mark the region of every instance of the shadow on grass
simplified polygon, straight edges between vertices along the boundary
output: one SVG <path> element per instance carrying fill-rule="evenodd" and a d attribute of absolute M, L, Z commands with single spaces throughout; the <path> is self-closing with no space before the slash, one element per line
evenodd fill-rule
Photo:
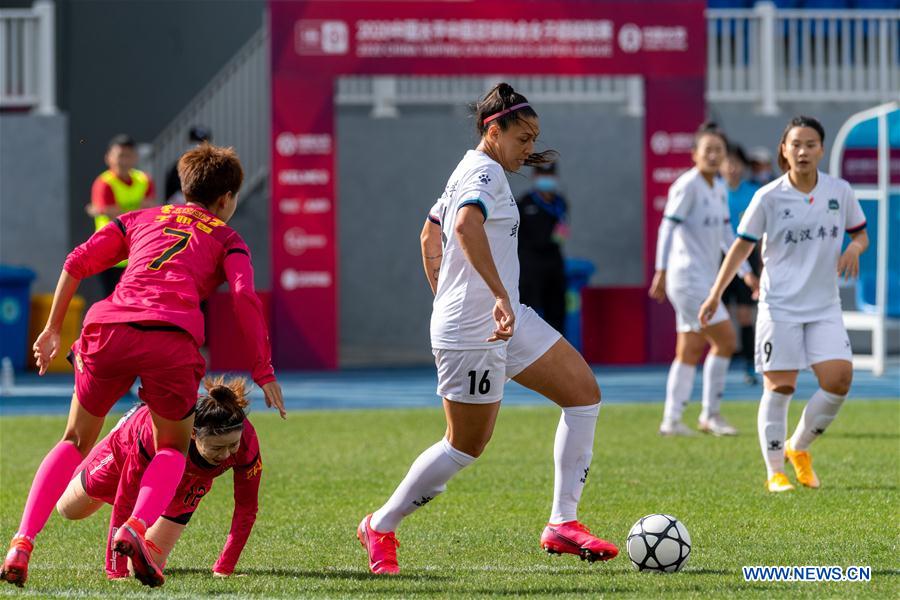
<path fill-rule="evenodd" d="M 241 575 L 295 578 L 337 579 L 365 581 L 374 579 L 383 580 L 416 581 L 440 581 L 454 579 L 448 576 L 424 572 L 402 573 L 398 575 L 388 577 L 374 575 L 368 572 L 344 570 L 308 570 L 277 568 L 248 568 L 239 570 L 233 575 L 239 579 Z M 211 571 L 207 568 L 197 568 L 177 567 L 165 570 L 165 575 L 197 575 L 208 576 Z"/>
<path fill-rule="evenodd" d="M 876 439 L 895 440 L 900 439 L 900 433 L 882 432 L 827 432 L 827 438 L 863 439 Z"/>

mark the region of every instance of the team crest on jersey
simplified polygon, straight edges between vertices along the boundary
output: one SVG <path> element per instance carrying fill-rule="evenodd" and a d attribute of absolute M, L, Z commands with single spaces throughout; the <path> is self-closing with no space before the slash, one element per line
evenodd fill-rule
<path fill-rule="evenodd" d="M 252 479 L 260 474 L 262 470 L 261 458 L 257 458 L 255 464 L 247 471 L 246 478 L 248 479 Z"/>
<path fill-rule="evenodd" d="M 80 373 L 84 373 L 84 366 L 82 358 L 80 354 L 81 353 L 76 353 L 75 356 L 75 363 L 77 368 Z"/>
<path fill-rule="evenodd" d="M 831 211 L 838 211 L 840 207 L 839 202 L 837 199 L 830 199 L 828 202 L 828 210 Z"/>

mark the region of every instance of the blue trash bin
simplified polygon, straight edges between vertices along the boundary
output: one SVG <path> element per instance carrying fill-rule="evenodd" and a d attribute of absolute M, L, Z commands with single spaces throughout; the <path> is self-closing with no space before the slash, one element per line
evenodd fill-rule
<path fill-rule="evenodd" d="M 36 274 L 29 268 L 0 265 L 0 358 L 9 357 L 15 370 L 24 370 L 28 338 L 30 303 L 30 288 Z"/>
<path fill-rule="evenodd" d="M 588 283 L 596 269 L 594 264 L 589 260 L 577 258 L 566 258 L 565 262 L 566 280 L 567 286 L 566 301 L 565 338 L 580 352 L 582 348 L 581 313 L 581 291 Z"/>

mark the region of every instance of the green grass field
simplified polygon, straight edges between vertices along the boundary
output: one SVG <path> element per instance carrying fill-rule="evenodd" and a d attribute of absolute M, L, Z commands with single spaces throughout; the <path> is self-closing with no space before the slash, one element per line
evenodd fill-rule
<path fill-rule="evenodd" d="M 660 439 L 656 434 L 660 405 L 613 405 L 602 409 L 592 470 L 579 515 L 596 533 L 619 544 L 622 554 L 612 562 L 589 564 L 573 556 L 548 556 L 538 548 L 538 538 L 548 515 L 552 489 L 552 443 L 559 411 L 549 408 L 506 407 L 501 413 L 494 439 L 482 459 L 452 480 L 447 492 L 407 520 L 399 530 L 401 576 L 381 579 L 367 574 L 365 555 L 353 534 L 358 521 L 387 497 L 417 454 L 443 434 L 443 418 L 440 409 L 292 413 L 287 423 L 261 411 L 252 416 L 263 445 L 264 475 L 259 519 L 238 567 L 239 576 L 220 581 L 209 574 L 227 532 L 231 514 L 231 476 L 222 477 L 202 504 L 170 560 L 166 587 L 153 593 L 155 597 L 475 597 L 488 596 L 645 597 L 662 593 L 683 597 L 900 597 L 900 402 L 852 400 L 813 451 L 823 488 L 773 496 L 763 490 L 764 471 L 756 439 L 756 404 L 727 402 L 725 412 L 744 433 L 735 439 Z M 103 574 L 103 546 L 109 512 L 105 509 L 87 521 L 70 523 L 54 515 L 39 539 L 26 589 L 0 586 L 0 595 L 142 598 L 149 591 L 134 580 L 107 583 Z M 6 539 L 15 529 L 30 481 L 40 458 L 62 431 L 63 417 L 5 417 L 0 420 L 0 533 Z M 634 572 L 623 550 L 628 529 L 641 515 L 666 511 L 682 519 L 693 537 L 693 553 L 685 570 L 673 576 Z M 744 583 L 742 565 L 864 565 L 873 568 L 869 583 Z M 802 403 L 794 403 L 790 424 L 795 425 Z"/>

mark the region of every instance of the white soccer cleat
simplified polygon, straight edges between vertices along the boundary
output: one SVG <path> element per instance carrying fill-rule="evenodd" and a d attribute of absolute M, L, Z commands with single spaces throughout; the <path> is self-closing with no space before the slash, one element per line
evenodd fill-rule
<path fill-rule="evenodd" d="M 700 420 L 698 424 L 698 429 L 702 432 L 711 434 L 717 436 L 735 436 L 738 434 L 738 430 L 727 422 L 721 415 L 715 415 L 705 420 Z"/>
<path fill-rule="evenodd" d="M 695 436 L 696 432 L 691 429 L 682 422 L 680 421 L 671 422 L 667 421 L 663 421 L 659 429 L 659 434 L 666 437 L 682 436 L 686 437 Z"/>

